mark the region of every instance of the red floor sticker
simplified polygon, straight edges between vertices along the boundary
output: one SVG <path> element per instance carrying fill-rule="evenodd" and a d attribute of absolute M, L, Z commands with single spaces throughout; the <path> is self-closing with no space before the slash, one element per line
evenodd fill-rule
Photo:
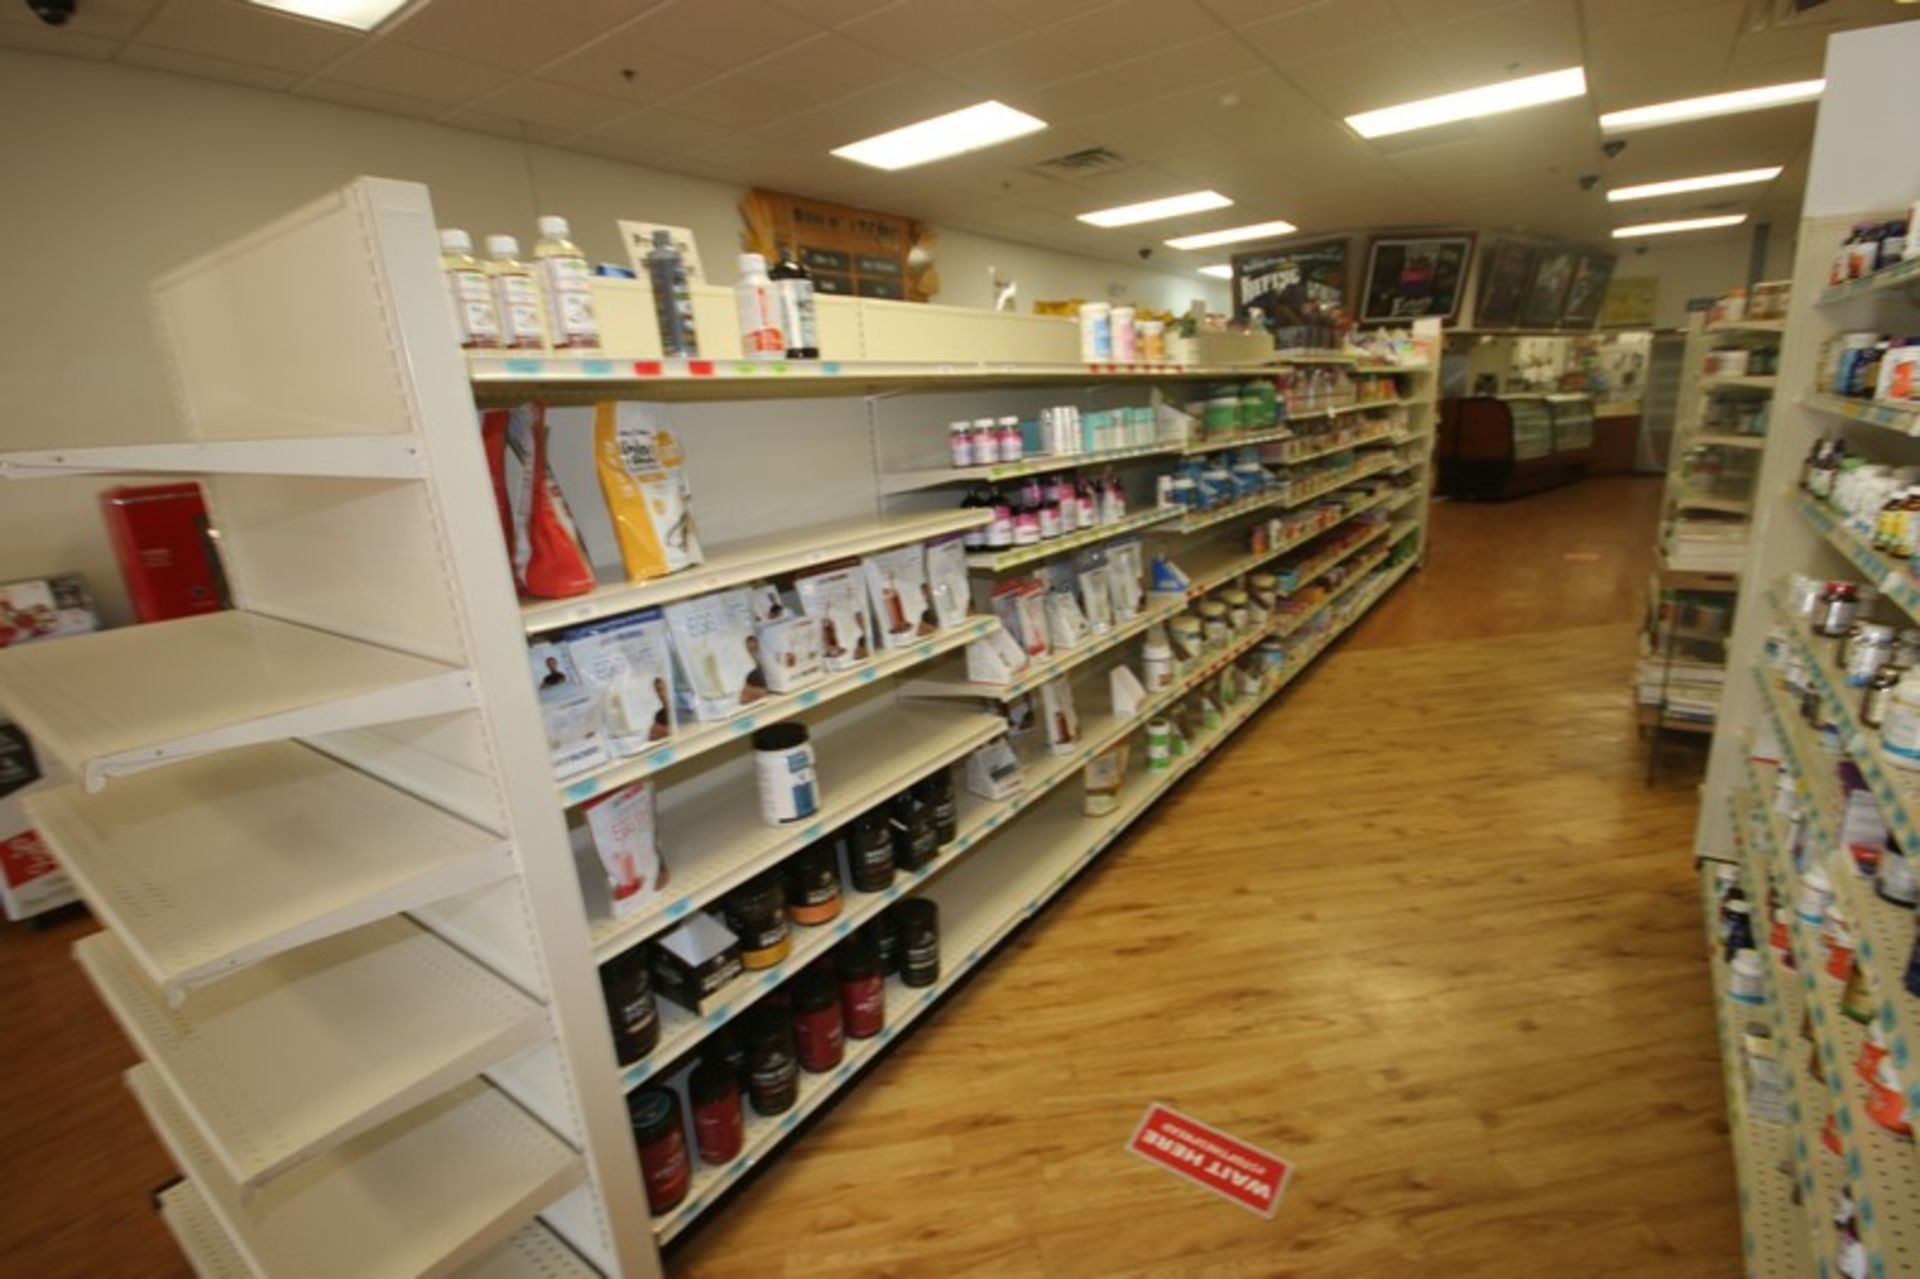
<path fill-rule="evenodd" d="M 1127 1150 L 1266 1218 L 1273 1219 L 1294 1168 L 1288 1161 L 1259 1149 L 1157 1103 L 1149 1107 L 1128 1143 Z"/>

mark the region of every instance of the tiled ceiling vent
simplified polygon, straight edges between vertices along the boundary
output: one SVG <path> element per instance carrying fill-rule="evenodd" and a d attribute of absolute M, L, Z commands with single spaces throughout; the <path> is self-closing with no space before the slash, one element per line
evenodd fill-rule
<path fill-rule="evenodd" d="M 1051 177 L 1081 177 L 1096 176 L 1124 168 L 1128 162 L 1116 152 L 1102 146 L 1093 146 L 1054 157 L 1033 166 L 1035 171 Z"/>

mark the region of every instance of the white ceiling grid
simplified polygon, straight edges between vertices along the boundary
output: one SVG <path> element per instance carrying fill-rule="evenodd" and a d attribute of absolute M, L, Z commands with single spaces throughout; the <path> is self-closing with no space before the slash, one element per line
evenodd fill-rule
<path fill-rule="evenodd" d="M 1762 20 L 1778 0 L 650 0 L 419 0 L 367 37 L 231 0 L 83 0 L 67 28 L 47 28 L 15 0 L 0 2 L 0 46 L 130 63 L 323 99 L 715 178 L 834 199 L 1115 259 L 1167 236 L 1284 217 L 1312 233 L 1372 226 L 1478 226 L 1585 240 L 1604 239 L 1611 224 L 1729 210 L 1791 221 L 1797 216 L 1814 113 L 1811 104 L 1634 134 L 1618 159 L 1601 156 L 1597 112 L 1727 89 L 1816 77 L 1829 33 L 1908 16 L 1887 0 L 1835 0 L 1790 24 Z M 1048 120 L 1050 129 L 980 153 L 888 175 L 827 155 L 831 147 L 991 97 Z M 1348 113 L 1584 63 L 1588 98 L 1369 143 L 1343 125 Z M 1616 185 L 1777 164 L 1786 170 L 1774 183 L 1611 207 L 1577 181 L 1591 172 Z M 1143 228 L 1100 230 L 1074 221 L 1077 212 L 1206 186 L 1231 195 L 1236 207 Z M 1124 164 L 1083 178 L 1038 171 L 1042 160 L 1096 144 L 1120 153 Z M 1159 251 L 1163 260 L 1199 265 L 1224 251 Z"/>

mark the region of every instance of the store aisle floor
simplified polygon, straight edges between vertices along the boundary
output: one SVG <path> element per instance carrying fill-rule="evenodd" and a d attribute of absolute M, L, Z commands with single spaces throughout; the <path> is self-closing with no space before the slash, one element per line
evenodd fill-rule
<path fill-rule="evenodd" d="M 1648 792 L 1627 687 L 1659 484 L 1623 478 L 1494 506 L 1442 505 L 1436 512 L 1433 559 L 1329 658 L 1180 790 L 683 1251 L 677 1270 L 688 1276 L 944 1275 L 1101 1276 L 1701 1275 L 1737 1274 L 1741 1247 L 1697 894 L 1687 855 L 1695 803 L 1689 777 Z M 1123 1142 L 1154 1100 L 1297 1161 L 1298 1175 L 1275 1220 L 1266 1222 L 1123 1152 Z"/>

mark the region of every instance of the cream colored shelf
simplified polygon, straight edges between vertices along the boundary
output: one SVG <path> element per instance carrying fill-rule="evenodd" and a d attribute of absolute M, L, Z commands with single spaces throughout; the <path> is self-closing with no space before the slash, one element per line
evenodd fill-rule
<path fill-rule="evenodd" d="M 514 863 L 508 842 L 301 745 L 274 743 L 206 756 L 137 777 L 91 797 L 70 784 L 30 795 L 27 810 L 99 919 L 113 929 L 148 980 L 176 1002 L 183 992 L 259 960 L 513 875 Z"/>
<path fill-rule="evenodd" d="M 601 1279 L 599 1272 L 583 1260 L 540 1223 L 536 1222 L 520 1230 L 479 1259 L 462 1267 L 458 1279 Z"/>
<path fill-rule="evenodd" d="M 1863 277 L 1825 288 L 1816 299 L 1816 305 L 1826 306 L 1867 294 L 1890 290 L 1907 290 L 1920 283 L 1920 258 L 1909 258 L 1889 267 L 1872 272 Z"/>
<path fill-rule="evenodd" d="M 1290 417 L 1270 428 L 1211 436 L 1183 444 L 1178 451 L 1187 456 L 1196 456 L 1208 453 L 1254 446 L 1291 439 L 1294 433 L 1287 422 L 1300 420 Z"/>
<path fill-rule="evenodd" d="M 469 1084 L 304 1165 L 248 1195 L 224 1179 L 202 1139 L 159 1075 L 149 1066 L 135 1066 L 127 1075 L 129 1087 L 181 1170 L 192 1179 L 236 1249 L 257 1274 L 316 1279 L 381 1275 L 444 1276 L 483 1256 L 585 1180 L 579 1155 L 482 1081 Z"/>
<path fill-rule="evenodd" d="M 859 667 L 828 674 L 816 684 L 794 693 L 771 695 L 721 720 L 684 725 L 680 733 L 639 755 L 620 759 L 602 768 L 560 784 L 566 804 L 575 805 L 620 788 L 735 741 L 759 727 L 786 720 L 810 708 L 832 702 L 880 680 L 910 670 L 1000 629 L 997 618 L 977 617 L 909 648 L 883 650 Z"/>
<path fill-rule="evenodd" d="M 1750 515 L 1754 505 L 1753 500 L 1722 497 L 1684 490 L 1675 498 L 1674 507 L 1681 509 L 1741 515 Z"/>
<path fill-rule="evenodd" d="M 1777 378 L 1771 375 L 1702 375 L 1698 384 L 1701 389 L 1708 392 L 1721 391 L 1760 392 L 1770 393 L 1776 388 Z"/>
<path fill-rule="evenodd" d="M 782 576 L 842 558 L 863 555 L 896 546 L 961 533 L 990 522 L 991 512 L 972 508 L 837 521 L 710 547 L 701 566 L 650 581 L 603 583 L 590 593 L 562 600 L 522 602 L 522 614 L 527 634 L 533 635 L 680 600 L 769 577 Z"/>
<path fill-rule="evenodd" d="M 960 758 L 1006 731 L 1003 719 L 993 714 L 928 707 L 890 712 L 884 719 L 868 718 L 814 735 L 821 805 L 810 822 L 774 827 L 762 820 L 756 803 L 742 803 L 740 786 L 719 786 L 681 803 L 670 793 L 661 801 L 658 830 L 672 867 L 671 895 L 626 919 L 596 919 L 589 924 L 596 958 L 603 963 L 640 943 L 649 935 L 820 838 L 929 773 Z M 741 762 L 737 781 L 751 791 L 748 760 Z"/>
<path fill-rule="evenodd" d="M 1282 466 L 1296 465 L 1323 457 L 1353 450 L 1369 445 L 1387 442 L 1394 436 L 1391 430 L 1382 429 L 1338 442 L 1328 443 L 1270 459 L 1268 464 Z M 1301 437 L 1280 446 L 1284 449 L 1287 444 L 1309 444 L 1313 437 Z"/>
<path fill-rule="evenodd" d="M 1920 576 L 1905 564 L 1873 548 L 1868 540 L 1841 516 L 1804 492 L 1793 494 L 1792 502 L 1795 509 L 1808 524 L 1858 569 L 1878 591 L 1913 618 L 1920 620 Z"/>
<path fill-rule="evenodd" d="M 96 933 L 75 944 L 75 957 L 124 1031 L 191 1117 L 225 1176 L 237 1185 L 254 1186 L 460 1084 L 549 1037 L 546 1010 L 429 932 L 403 918 L 393 918 L 260 964 L 171 1010 L 111 932 Z"/>
<path fill-rule="evenodd" d="M 935 676 L 908 682 L 900 689 L 905 695 L 915 697 L 1011 700 L 1081 665 L 1144 632 L 1154 624 L 1166 621 L 1181 610 L 1184 601 L 1152 602 L 1133 620 L 1111 627 L 1106 634 L 1094 637 L 1078 648 L 1057 652 L 1045 659 L 1031 663 L 1006 684 L 992 684 L 970 681 L 964 678 L 964 665 L 955 663 L 951 676 Z"/>
<path fill-rule="evenodd" d="M 193 618 L 155 623 L 0 650 L 0 706 L 28 732 L 37 748 L 57 758 L 92 791 L 108 780 L 213 751 L 467 709 L 475 700 L 468 672 L 325 632 L 234 610 Z"/>
<path fill-rule="evenodd" d="M 1174 518 L 1179 514 L 1177 509 L 1156 507 L 1133 513 L 1118 521 L 1043 541 L 1034 545 L 967 554 L 968 567 L 979 571 L 995 573 L 1048 559 L 1063 553 L 1118 538 Z"/>
<path fill-rule="evenodd" d="M 0 478 L 16 479 L 99 474 L 238 474 L 357 478 L 411 479 L 425 474 L 419 439 L 407 433 L 294 439 L 260 439 L 93 446 L 51 450 L 0 452 Z"/>
<path fill-rule="evenodd" d="M 181 1180 L 157 1194 L 160 1215 L 198 1279 L 252 1279 L 252 1272 L 211 1211 L 202 1195 L 191 1180 Z"/>
<path fill-rule="evenodd" d="M 1821 392 L 1809 392 L 1801 402 L 1808 408 L 1821 413 L 1861 422 L 1911 436 L 1920 434 L 1920 405 L 1847 397 Z"/>
<path fill-rule="evenodd" d="M 1749 319 L 1751 320 L 1728 321 L 1707 325 L 1705 331 L 1711 333 L 1727 333 L 1778 334 L 1784 331 L 1785 323 L 1784 319 Z"/>
<path fill-rule="evenodd" d="M 1765 435 L 1749 435 L 1709 432 L 1697 432 L 1688 439 L 1689 446 L 1707 446 L 1754 451 L 1764 451 L 1767 442 Z"/>
<path fill-rule="evenodd" d="M 880 492 L 891 495 L 962 483 L 991 483 L 1030 475 L 1106 465 L 1118 462 L 1181 453 L 1182 446 L 1171 443 L 1156 443 L 1094 452 L 1040 456 L 1016 462 L 958 468 L 936 468 L 880 473 Z"/>

